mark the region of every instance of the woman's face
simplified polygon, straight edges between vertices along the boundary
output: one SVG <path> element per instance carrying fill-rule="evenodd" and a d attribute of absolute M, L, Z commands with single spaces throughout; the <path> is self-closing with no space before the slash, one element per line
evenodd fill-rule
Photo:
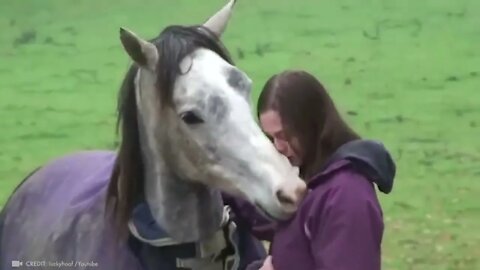
<path fill-rule="evenodd" d="M 284 127 L 283 127 L 281 118 L 277 111 L 272 110 L 268 110 L 260 115 L 260 124 L 263 131 L 269 138 L 271 140 L 278 151 L 289 159 L 292 165 L 297 166 L 297 167 L 301 165 L 301 159 L 299 153 L 299 142 L 297 138 L 293 137 L 289 138 L 286 134 Z"/>

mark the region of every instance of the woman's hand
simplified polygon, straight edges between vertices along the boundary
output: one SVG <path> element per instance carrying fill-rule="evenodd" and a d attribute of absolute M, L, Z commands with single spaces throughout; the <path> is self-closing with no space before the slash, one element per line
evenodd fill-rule
<path fill-rule="evenodd" d="M 265 260 L 262 266 L 259 270 L 274 270 L 274 268 L 272 262 L 272 257 L 270 256 L 268 256 Z"/>

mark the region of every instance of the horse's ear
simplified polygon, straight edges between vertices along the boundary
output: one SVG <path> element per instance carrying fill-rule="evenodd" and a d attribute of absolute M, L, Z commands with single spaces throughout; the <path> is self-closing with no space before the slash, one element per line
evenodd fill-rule
<path fill-rule="evenodd" d="M 120 39 L 123 46 L 125 50 L 134 62 L 135 62 L 140 66 L 151 70 L 155 70 L 159 57 L 158 52 L 154 44 L 144 40 L 139 37 L 134 33 L 124 28 L 120 28 Z"/>
<path fill-rule="evenodd" d="M 232 11 L 234 6 L 236 2 L 236 0 L 229 0 L 229 2 L 221 9 L 206 21 L 203 25 L 203 26 L 207 28 L 217 35 L 219 39 L 222 35 L 226 27 L 231 16 Z"/>

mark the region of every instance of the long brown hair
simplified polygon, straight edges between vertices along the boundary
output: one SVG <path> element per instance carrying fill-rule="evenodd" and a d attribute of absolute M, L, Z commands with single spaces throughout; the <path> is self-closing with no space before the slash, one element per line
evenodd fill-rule
<path fill-rule="evenodd" d="M 310 73 L 300 70 L 288 70 L 274 75 L 265 83 L 257 104 L 258 117 L 266 111 L 273 110 L 279 114 L 287 136 L 291 138 L 296 137 L 299 142 L 302 161 L 300 168 L 300 174 L 306 181 L 322 169 L 328 159 L 342 144 L 361 138 L 342 118 L 333 101 L 322 84 Z"/>

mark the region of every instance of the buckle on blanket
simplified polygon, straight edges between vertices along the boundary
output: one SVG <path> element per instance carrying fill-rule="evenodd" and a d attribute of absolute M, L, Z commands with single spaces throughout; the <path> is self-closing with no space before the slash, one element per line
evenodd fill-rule
<path fill-rule="evenodd" d="M 176 258 L 176 265 L 177 269 L 209 270 L 234 270 L 236 263 L 237 248 L 233 242 L 232 235 L 236 228 L 235 224 L 232 221 L 232 216 L 230 206 L 224 206 L 224 215 L 222 220 L 221 227 L 211 238 L 196 243 L 196 256 L 192 258 Z M 228 254 L 230 244 L 233 245 L 233 250 L 234 254 Z"/>

